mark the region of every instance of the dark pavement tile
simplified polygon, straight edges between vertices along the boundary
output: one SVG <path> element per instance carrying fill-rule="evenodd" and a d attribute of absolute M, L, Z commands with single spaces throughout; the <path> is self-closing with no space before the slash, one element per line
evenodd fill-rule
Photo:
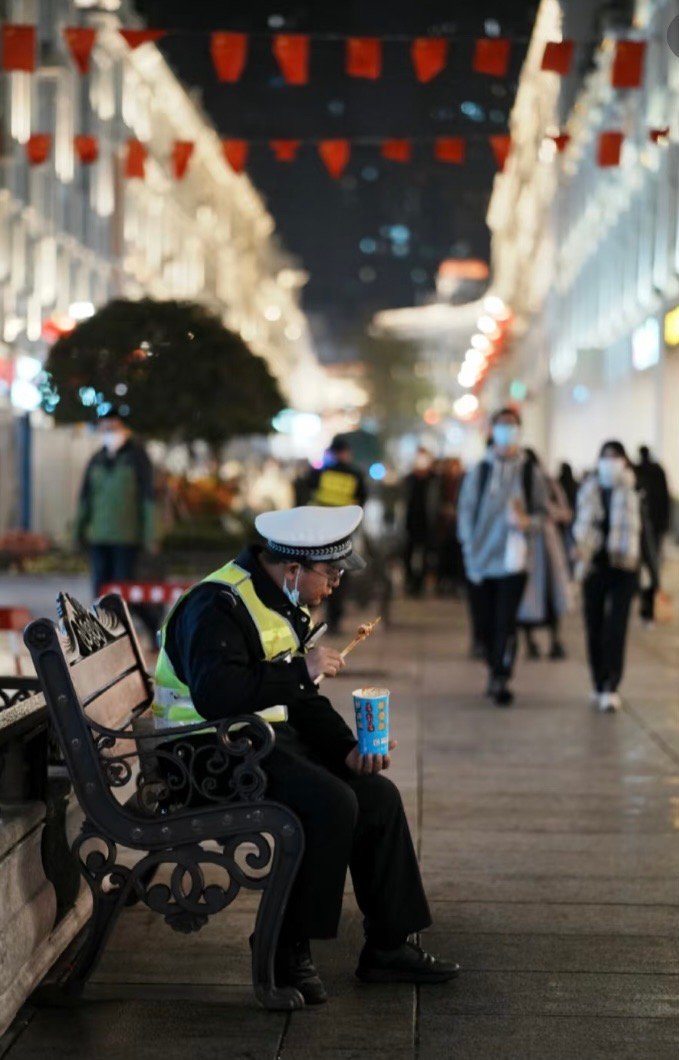
<path fill-rule="evenodd" d="M 224 992 L 219 1004 L 206 1003 L 189 993 L 170 998 L 144 996 L 96 1002 L 87 1001 L 72 1009 L 42 1009 L 36 1012 L 28 1026 L 9 1053 L 13 1060 L 100 1060 L 118 1060 L 125 1055 L 134 1060 L 184 1060 L 188 1057 L 213 1060 L 276 1060 L 285 1021 L 285 1014 L 269 1013 L 257 1009 L 245 997 L 243 991 Z"/>
<path fill-rule="evenodd" d="M 427 949 L 436 954 L 449 953 L 467 971 L 531 971 L 568 972 L 670 974 L 679 976 L 679 948 L 674 938 L 604 935 L 577 936 L 504 934 L 456 933 L 451 940 L 448 931 L 431 929 L 423 936 Z"/>
<path fill-rule="evenodd" d="M 440 1060 L 445 1057 L 454 1057 L 459 1060 L 545 1060 L 675 1060 L 679 1052 L 679 1019 L 634 1019 L 562 1017 L 509 1017 L 457 1015 L 451 1018 L 430 1019 L 423 1015 L 420 1037 L 419 1060 Z"/>
<path fill-rule="evenodd" d="M 488 902 L 432 902 L 434 930 L 447 933 L 453 940 L 458 933 L 524 934 L 529 935 L 614 935 L 619 938 L 639 935 L 647 937 L 674 938 L 679 937 L 679 905 L 565 904 L 554 903 Z"/>
<path fill-rule="evenodd" d="M 492 971 L 486 972 L 464 971 L 452 984 L 420 990 L 421 1020 L 440 1021 L 464 1014 L 531 1015 L 607 1016 L 656 1018 L 679 1017 L 679 977 L 675 975 L 662 975 L 587 973 Z"/>

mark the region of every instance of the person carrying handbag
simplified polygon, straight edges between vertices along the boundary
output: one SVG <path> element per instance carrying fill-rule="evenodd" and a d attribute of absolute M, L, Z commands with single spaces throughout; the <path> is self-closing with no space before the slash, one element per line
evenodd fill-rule
<path fill-rule="evenodd" d="M 546 485 L 540 469 L 528 462 L 520 443 L 521 419 L 515 408 L 503 408 L 492 418 L 492 442 L 484 459 L 466 475 L 461 490 L 458 513 L 458 535 L 462 546 L 466 571 L 470 586 L 470 601 L 489 672 L 487 694 L 498 707 L 510 706 L 515 696 L 509 686 L 515 661 L 517 616 L 526 583 L 531 537 L 541 528 L 547 505 Z"/>

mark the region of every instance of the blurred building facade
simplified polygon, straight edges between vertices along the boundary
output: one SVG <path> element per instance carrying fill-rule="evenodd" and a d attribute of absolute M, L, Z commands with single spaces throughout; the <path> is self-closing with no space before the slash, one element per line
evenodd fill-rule
<path fill-rule="evenodd" d="M 237 175 L 225 162 L 219 137 L 152 42 L 132 51 L 116 29 L 140 25 L 132 4 L 123 0 L 4 0 L 2 15 L 10 22 L 37 26 L 38 56 L 36 72 L 0 72 L 0 430 L 5 454 L 0 495 L 0 528 L 14 517 L 16 496 L 13 412 L 30 409 L 35 391 L 29 382 L 55 333 L 117 296 L 192 299 L 207 304 L 265 360 L 292 402 L 315 408 L 323 393 L 323 374 L 317 363 L 299 300 L 305 276 L 279 246 L 272 217 L 246 175 Z M 97 37 L 88 74 L 78 74 L 61 33 L 65 26 L 96 27 Z M 144 179 L 127 179 L 123 165 L 129 138 L 141 141 L 147 150 Z M 180 182 L 171 173 L 170 158 L 176 139 L 195 144 L 186 175 Z M 34 133 L 50 133 L 53 141 L 46 162 L 30 166 L 25 145 Z M 96 136 L 99 159 L 87 166 L 74 153 L 74 135 Z M 41 467 L 46 475 L 51 442 L 34 462 L 39 493 Z M 291 381 L 304 378 L 303 392 L 290 393 Z M 82 442 L 83 457 L 91 444 Z"/>
<path fill-rule="evenodd" d="M 631 20 L 624 35 L 648 40 L 643 86 L 637 90 L 618 92 L 609 85 L 615 27 L 605 35 L 566 110 L 559 77 L 539 70 L 545 41 L 560 39 L 564 17 L 558 0 L 542 0 L 511 119 L 513 149 L 504 172 L 497 175 L 487 219 L 491 228 L 494 287 L 517 314 L 514 353 L 488 385 L 494 401 L 507 397 L 513 384 L 528 391 L 524 410 L 528 435 L 553 461 L 570 458 L 579 469 L 592 465 L 600 441 L 618 436 L 631 450 L 646 442 L 668 466 L 675 491 L 679 488 L 679 449 L 675 427 L 679 387 L 679 61 L 667 44 L 667 29 L 679 12 L 678 0 L 641 0 L 629 5 Z M 619 129 L 625 135 L 620 166 L 597 166 L 596 147 L 600 132 Z M 571 138 L 562 154 L 550 137 L 564 130 Z"/>

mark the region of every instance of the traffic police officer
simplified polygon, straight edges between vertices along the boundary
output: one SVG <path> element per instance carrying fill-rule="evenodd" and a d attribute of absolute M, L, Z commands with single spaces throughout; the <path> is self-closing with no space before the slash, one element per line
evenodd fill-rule
<path fill-rule="evenodd" d="M 277 953 L 276 972 L 280 985 L 294 985 L 309 1004 L 325 1002 L 327 995 L 311 958 L 309 939 L 336 937 L 347 867 L 351 870 L 357 901 L 364 915 L 366 941 L 355 973 L 365 982 L 441 982 L 456 976 L 459 966 L 432 957 L 407 938 L 432 923 L 399 790 L 382 774 L 389 765 L 389 755 L 360 756 L 355 736 L 316 685 L 321 676 L 334 677 L 345 664 L 338 651 L 322 646 L 304 649 L 312 631 L 308 607 L 318 605 L 332 593 L 345 571 L 361 569 L 365 563 L 353 550 L 351 536 L 363 518 L 359 506 L 307 507 L 259 515 L 255 524 L 265 543 L 245 549 L 237 558 L 189 590 L 171 612 L 162 631 L 155 711 L 159 726 L 257 712 L 275 724 L 276 745 L 265 761 L 269 797 L 290 807 L 299 816 L 305 832 L 305 853 L 287 908 Z"/>

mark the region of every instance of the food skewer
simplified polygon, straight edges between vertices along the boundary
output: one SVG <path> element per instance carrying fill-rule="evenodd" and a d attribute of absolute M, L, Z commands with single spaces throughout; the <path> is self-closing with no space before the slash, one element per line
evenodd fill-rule
<path fill-rule="evenodd" d="M 379 616 L 371 622 L 362 623 L 358 628 L 357 632 L 352 640 L 340 653 L 341 658 L 345 658 L 349 654 L 363 641 L 373 634 L 376 627 L 381 620 L 381 616 Z M 319 685 L 326 675 L 321 674 L 316 683 Z"/>

